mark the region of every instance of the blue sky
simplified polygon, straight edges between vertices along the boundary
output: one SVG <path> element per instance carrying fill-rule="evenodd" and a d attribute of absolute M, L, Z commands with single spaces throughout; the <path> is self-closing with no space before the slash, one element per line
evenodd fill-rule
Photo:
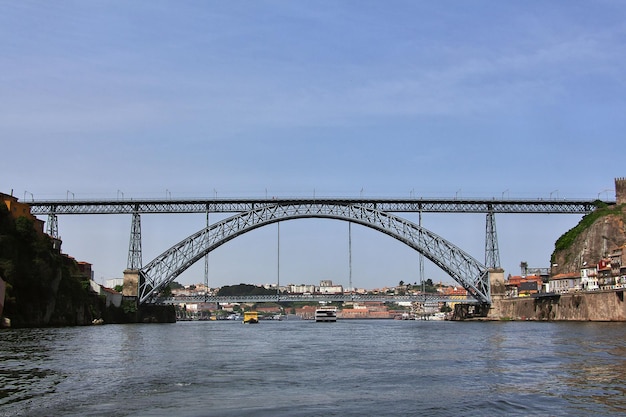
<path fill-rule="evenodd" d="M 626 125 L 626 5 L 621 1 L 243 1 L 0 1 L 0 138 L 3 147 L 0 191 L 28 199 L 156 198 L 265 196 L 341 196 L 422 197 L 614 198 L 613 179 L 626 175 L 622 158 Z M 348 285 L 347 223 L 312 220 L 288 222 L 281 226 L 281 283 L 314 283 L 326 278 Z M 96 279 L 120 276 L 126 264 L 131 219 L 124 216 L 61 217 L 59 226 L 65 253 L 94 264 Z M 555 239 L 579 221 L 578 216 L 502 216 L 496 217 L 503 268 L 517 275 L 521 260 L 533 266 L 548 266 Z M 276 228 L 267 227 L 236 239 L 212 253 L 210 279 L 215 285 L 277 281 Z M 357 227 L 353 228 L 353 285 L 372 287 L 417 280 L 417 255 L 388 237 Z M 142 216 L 144 263 L 204 225 L 204 216 Z M 484 216 L 424 215 L 424 226 L 460 246 L 479 260 L 484 260 Z M 187 283 L 203 281 L 203 265 L 195 266 L 179 279 Z M 427 279 L 447 281 L 442 273 L 427 263 Z"/>

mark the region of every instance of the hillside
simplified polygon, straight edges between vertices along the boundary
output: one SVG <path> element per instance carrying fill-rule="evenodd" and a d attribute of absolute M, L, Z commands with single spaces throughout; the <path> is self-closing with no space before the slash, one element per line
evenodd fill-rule
<path fill-rule="evenodd" d="M 555 250 L 551 256 L 552 270 L 553 274 L 578 272 L 585 261 L 589 266 L 596 263 L 602 258 L 607 256 L 613 249 L 626 244 L 626 204 L 615 206 L 602 206 L 586 216 L 573 228 L 560 237 L 555 244 Z"/>
<path fill-rule="evenodd" d="M 11 327 L 29 327 L 79 325 L 90 324 L 94 318 L 105 318 L 109 322 L 124 319 L 121 309 L 105 308 L 105 301 L 100 297 L 90 292 L 88 279 L 81 275 L 73 258 L 62 255 L 59 251 L 54 249 L 51 239 L 46 235 L 38 233 L 33 226 L 33 221 L 25 217 L 13 219 L 6 206 L 0 202 L 0 276 L 6 283 L 6 292 L 2 316 L 11 319 Z"/>

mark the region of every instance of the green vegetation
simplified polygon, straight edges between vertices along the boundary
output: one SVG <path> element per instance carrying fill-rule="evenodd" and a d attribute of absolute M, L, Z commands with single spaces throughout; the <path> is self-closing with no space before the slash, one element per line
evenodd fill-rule
<path fill-rule="evenodd" d="M 82 291 L 81 282 L 71 280 L 70 265 L 53 249 L 51 240 L 48 236 L 40 235 L 35 231 L 33 221 L 25 217 L 19 217 L 16 221 L 12 218 L 5 204 L 0 204 L 0 275 L 7 283 L 7 291 L 5 299 L 4 315 L 11 318 L 15 327 L 41 321 L 44 317 L 50 301 L 51 288 L 58 286 L 73 295 Z"/>
<path fill-rule="evenodd" d="M 183 285 L 175 281 L 172 281 L 169 285 L 170 288 L 173 289 L 181 289 L 186 288 Z"/>
<path fill-rule="evenodd" d="M 580 222 L 576 226 L 565 233 L 555 242 L 555 252 L 565 250 L 571 247 L 579 235 L 587 229 L 599 219 L 605 216 L 619 214 L 623 213 L 623 205 L 614 207 L 608 206 L 604 203 L 597 201 L 596 203 L 597 209 L 590 213 L 584 216 Z"/>
<path fill-rule="evenodd" d="M 238 284 L 240 285 L 225 286 L 220 289 L 217 294 L 219 296 L 231 296 L 254 295 L 276 295 L 276 290 L 271 289 L 267 289 L 263 287 L 249 284 Z"/>
<path fill-rule="evenodd" d="M 437 291 L 437 286 L 439 286 L 433 283 L 432 279 L 429 278 L 424 281 L 424 291 L 427 293 L 436 293 Z M 422 287 L 421 283 L 414 282 L 416 283 L 412 284 L 408 284 L 406 288 L 412 291 L 421 291 Z"/>
<path fill-rule="evenodd" d="M 107 310 L 105 299 L 91 292 L 88 278 L 83 276 L 72 258 L 65 256 L 53 248 L 53 242 L 50 237 L 35 230 L 33 220 L 23 217 L 13 219 L 5 204 L 0 203 L 0 275 L 7 283 L 3 315 L 11 319 L 12 327 L 30 327 L 76 325 L 89 324 L 95 318 L 102 318 L 109 322 L 118 322 L 127 321 L 121 310 L 110 306 Z M 136 307 L 124 305 L 124 309 L 133 309 Z"/>

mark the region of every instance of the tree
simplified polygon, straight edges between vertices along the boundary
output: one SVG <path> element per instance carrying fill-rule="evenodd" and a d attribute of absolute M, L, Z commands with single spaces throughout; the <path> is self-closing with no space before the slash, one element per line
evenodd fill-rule
<path fill-rule="evenodd" d="M 171 289 L 181 289 L 185 287 L 179 283 L 175 281 L 172 281 L 169 285 Z"/>
<path fill-rule="evenodd" d="M 275 295 L 276 291 L 271 289 L 267 289 L 263 287 L 249 284 L 240 284 L 233 286 L 225 286 L 221 288 L 218 292 L 217 296 L 230 296 L 253 295 Z"/>
<path fill-rule="evenodd" d="M 163 297 L 171 297 L 172 295 L 172 290 L 170 285 L 167 286 L 161 290 L 161 294 L 159 294 Z"/>

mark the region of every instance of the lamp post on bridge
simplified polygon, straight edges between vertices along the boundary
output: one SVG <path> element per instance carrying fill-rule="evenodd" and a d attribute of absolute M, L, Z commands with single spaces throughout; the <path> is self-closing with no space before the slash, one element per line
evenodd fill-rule
<path fill-rule="evenodd" d="M 600 199 L 600 195 L 604 193 L 607 193 L 607 200 L 608 198 L 608 192 L 613 190 L 611 189 L 605 189 L 598 193 L 597 197 L 598 201 Z"/>

